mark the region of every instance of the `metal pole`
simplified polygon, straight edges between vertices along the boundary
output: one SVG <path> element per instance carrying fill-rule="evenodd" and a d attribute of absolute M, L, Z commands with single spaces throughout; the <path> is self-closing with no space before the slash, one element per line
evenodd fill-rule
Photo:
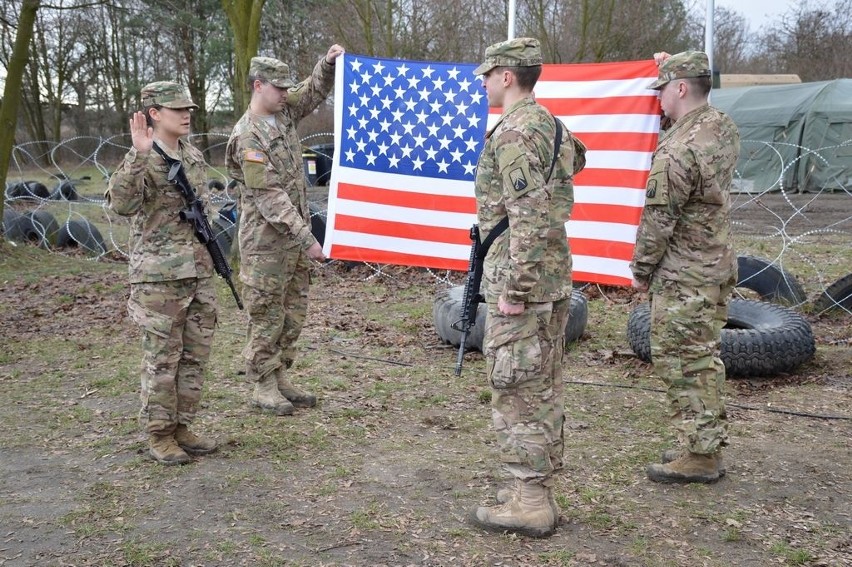
<path fill-rule="evenodd" d="M 508 40 L 514 39 L 515 35 L 515 28 L 516 6 L 516 0 L 509 0 L 508 11 Z"/>
<path fill-rule="evenodd" d="M 706 3 L 705 46 L 705 53 L 707 54 L 711 71 L 711 75 L 714 68 L 713 62 L 714 40 L 714 0 L 707 0 Z"/>

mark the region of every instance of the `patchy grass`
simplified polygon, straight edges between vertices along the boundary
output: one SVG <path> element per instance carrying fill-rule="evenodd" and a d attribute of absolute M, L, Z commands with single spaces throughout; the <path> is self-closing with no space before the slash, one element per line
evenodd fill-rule
<path fill-rule="evenodd" d="M 47 565 L 503 565 L 611 566 L 846 565 L 850 556 L 849 421 L 811 418 L 767 411 L 773 409 L 846 417 L 852 401 L 848 341 L 852 319 L 841 316 L 810 317 L 819 344 L 816 358 L 792 375 L 770 379 L 732 380 L 727 384 L 733 443 L 726 453 L 727 477 L 715 486 L 660 486 L 646 481 L 643 468 L 673 442 L 660 385 L 630 351 L 624 336 L 627 315 L 640 298 L 627 290 L 588 286 L 589 321 L 583 338 L 567 350 L 565 367 L 566 419 L 565 469 L 554 486 L 563 521 L 555 537 L 543 541 L 481 533 L 464 521 L 471 508 L 491 501 L 506 479 L 498 464 L 482 355 L 468 352 L 462 376 L 454 376 L 455 350 L 440 344 L 431 325 L 431 302 L 438 285 L 432 275 L 416 270 L 387 268 L 380 278 L 363 268 L 329 264 L 315 272 L 309 315 L 291 378 L 320 396 L 319 407 L 279 419 L 250 407 L 251 387 L 241 372 L 246 315 L 236 310 L 227 288 L 219 280 L 220 317 L 201 410 L 193 429 L 220 440 L 220 451 L 184 467 L 163 467 L 147 459 L 145 438 L 137 422 L 140 354 L 139 333 L 126 317 L 125 265 L 50 254 L 28 247 L 4 248 L 0 261 L 0 392 L 5 404 L 0 419 L 0 513 L 5 519 L 2 558 Z"/>

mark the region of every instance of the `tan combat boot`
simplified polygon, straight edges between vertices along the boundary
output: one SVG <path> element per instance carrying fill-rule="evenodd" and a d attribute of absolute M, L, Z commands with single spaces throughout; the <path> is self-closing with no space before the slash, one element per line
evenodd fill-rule
<path fill-rule="evenodd" d="M 253 405 L 263 410 L 272 412 L 280 416 L 293 414 L 295 410 L 293 404 L 284 397 L 280 392 L 277 386 L 276 378 L 273 374 L 269 374 L 260 379 L 256 384 L 252 401 Z"/>
<path fill-rule="evenodd" d="M 190 454 L 195 455 L 203 455 L 215 452 L 217 449 L 217 443 L 212 439 L 201 437 L 190 431 L 187 425 L 183 424 L 178 424 L 174 436 L 175 440 L 181 449 Z"/>
<path fill-rule="evenodd" d="M 664 450 L 661 456 L 661 463 L 665 464 L 674 461 L 683 456 L 686 451 L 676 448 Z M 717 452 L 718 457 L 719 475 L 721 477 L 726 475 L 726 469 L 723 460 L 721 456 L 721 452 Z"/>
<path fill-rule="evenodd" d="M 550 504 L 551 496 L 551 489 L 540 484 L 518 482 L 516 496 L 502 505 L 491 507 L 478 507 L 471 517 L 472 522 L 479 527 L 489 531 L 517 533 L 530 537 L 542 538 L 550 536 L 555 532 L 558 518 Z"/>
<path fill-rule="evenodd" d="M 150 456 L 156 461 L 164 465 L 179 465 L 191 462 L 191 458 L 177 443 L 171 432 L 166 434 L 158 433 L 150 433 L 148 443 Z"/>
<path fill-rule="evenodd" d="M 284 375 L 284 367 L 279 367 L 277 374 L 277 383 L 278 389 L 285 398 L 291 402 L 294 407 L 301 408 L 307 408 L 314 407 L 317 402 L 316 396 L 302 390 L 290 382 Z"/>
<path fill-rule="evenodd" d="M 512 485 L 499 490 L 496 495 L 496 501 L 501 504 L 505 504 L 511 500 L 518 497 L 520 492 L 520 486 L 524 482 L 518 479 L 517 478 Z M 558 521 L 559 513 L 559 508 L 555 500 L 552 490 L 548 490 L 548 497 L 549 503 Z"/>
<path fill-rule="evenodd" d="M 720 471 L 722 461 L 719 451 L 715 453 L 706 455 L 688 452 L 683 453 L 680 457 L 670 462 L 661 464 L 652 464 L 648 466 L 647 473 L 650 480 L 662 483 L 714 483 L 723 475 Z"/>

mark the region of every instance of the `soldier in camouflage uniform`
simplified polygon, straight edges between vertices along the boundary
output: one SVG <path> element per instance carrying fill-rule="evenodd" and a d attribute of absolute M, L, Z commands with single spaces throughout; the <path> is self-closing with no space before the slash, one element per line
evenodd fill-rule
<path fill-rule="evenodd" d="M 207 200 L 206 174 L 207 166 L 200 151 L 180 138 L 189 133 L 191 110 L 197 108 L 185 87 L 171 82 L 154 82 L 141 89 L 143 112 L 136 112 L 130 120 L 132 147 L 111 178 L 105 196 L 111 209 L 118 214 L 131 217 L 129 244 L 129 269 L 131 289 L 128 312 L 143 334 L 143 358 L 141 382 L 141 418 L 147 425 L 150 455 L 163 465 L 184 464 L 191 460 L 188 454 L 206 454 L 216 450 L 216 442 L 196 435 L 188 429 L 198 409 L 217 316 L 216 295 L 212 278 L 213 268 L 211 256 L 195 235 L 191 224 L 180 219 L 179 213 L 187 204 L 179 189 L 167 181 L 169 166 L 152 148 L 155 143 L 170 156 L 182 162 L 188 179 L 202 200 Z"/>
<path fill-rule="evenodd" d="M 297 85 L 291 80 L 288 66 L 277 59 L 256 56 L 251 61 L 248 81 L 252 95 L 249 109 L 235 126 L 227 146 L 226 159 L 229 175 L 239 184 L 239 246 L 241 262 L 240 279 L 244 283 L 243 294 L 249 315 L 248 338 L 243 354 L 247 364 L 247 378 L 255 383 L 252 405 L 279 415 L 293 414 L 294 407 L 314 407 L 317 398 L 292 384 L 285 375 L 295 358 L 295 343 L 299 336 L 306 316 L 309 281 L 310 260 L 325 260 L 321 247 L 312 234 L 303 169 L 301 144 L 296 132 L 297 123 L 326 99 L 333 85 L 335 59 L 344 52 L 340 45 L 333 45 L 315 67 L 310 77 Z"/>
<path fill-rule="evenodd" d="M 651 350 L 655 373 L 666 383 L 670 417 L 678 433 L 681 448 L 664 452 L 662 463 L 649 465 L 647 472 L 650 480 L 669 483 L 714 482 L 724 475 L 721 451 L 727 444 L 728 427 L 723 396 L 725 369 L 719 357 L 721 330 L 727 320 L 727 308 L 737 275 L 737 260 L 731 243 L 730 188 L 739 152 L 739 133 L 732 119 L 708 104 L 711 81 L 708 59 L 705 53 L 689 51 L 670 56 L 664 52 L 654 55 L 659 65 L 659 79 L 649 87 L 660 91 L 661 108 L 674 123 L 661 138 L 654 155 L 631 268 L 634 288 L 651 293 Z"/>
<path fill-rule="evenodd" d="M 492 415 L 502 462 L 515 480 L 512 487 L 498 492 L 498 506 L 477 508 L 470 519 L 485 530 L 515 532 L 535 537 L 547 537 L 555 531 L 559 512 L 552 495 L 553 476 L 563 465 L 563 397 L 562 366 L 564 335 L 569 310 L 572 262 L 565 228 L 573 203 L 573 175 L 581 169 L 585 149 L 550 112 L 534 101 L 532 91 L 541 73 L 542 56 L 537 39 L 520 38 L 488 46 L 484 62 L 474 72 L 482 77 L 489 105 L 505 109 L 498 122 L 486 135 L 486 143 L 479 159 L 475 184 L 479 226 L 484 238 L 508 215 L 509 228 L 495 240 L 484 261 L 483 290 L 488 310 L 484 340 L 488 377 L 492 390 Z M 561 131 L 561 143 L 556 148 L 557 128 Z"/>

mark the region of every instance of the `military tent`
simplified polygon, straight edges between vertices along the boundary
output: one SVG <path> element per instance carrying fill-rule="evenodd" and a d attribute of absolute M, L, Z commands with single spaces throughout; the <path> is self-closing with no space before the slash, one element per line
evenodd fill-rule
<path fill-rule="evenodd" d="M 852 79 L 786 85 L 762 86 L 712 90 L 711 103 L 730 115 L 739 128 L 742 142 L 736 187 L 739 191 L 760 192 L 771 190 L 810 192 L 825 190 L 838 190 L 852 187 Z"/>

